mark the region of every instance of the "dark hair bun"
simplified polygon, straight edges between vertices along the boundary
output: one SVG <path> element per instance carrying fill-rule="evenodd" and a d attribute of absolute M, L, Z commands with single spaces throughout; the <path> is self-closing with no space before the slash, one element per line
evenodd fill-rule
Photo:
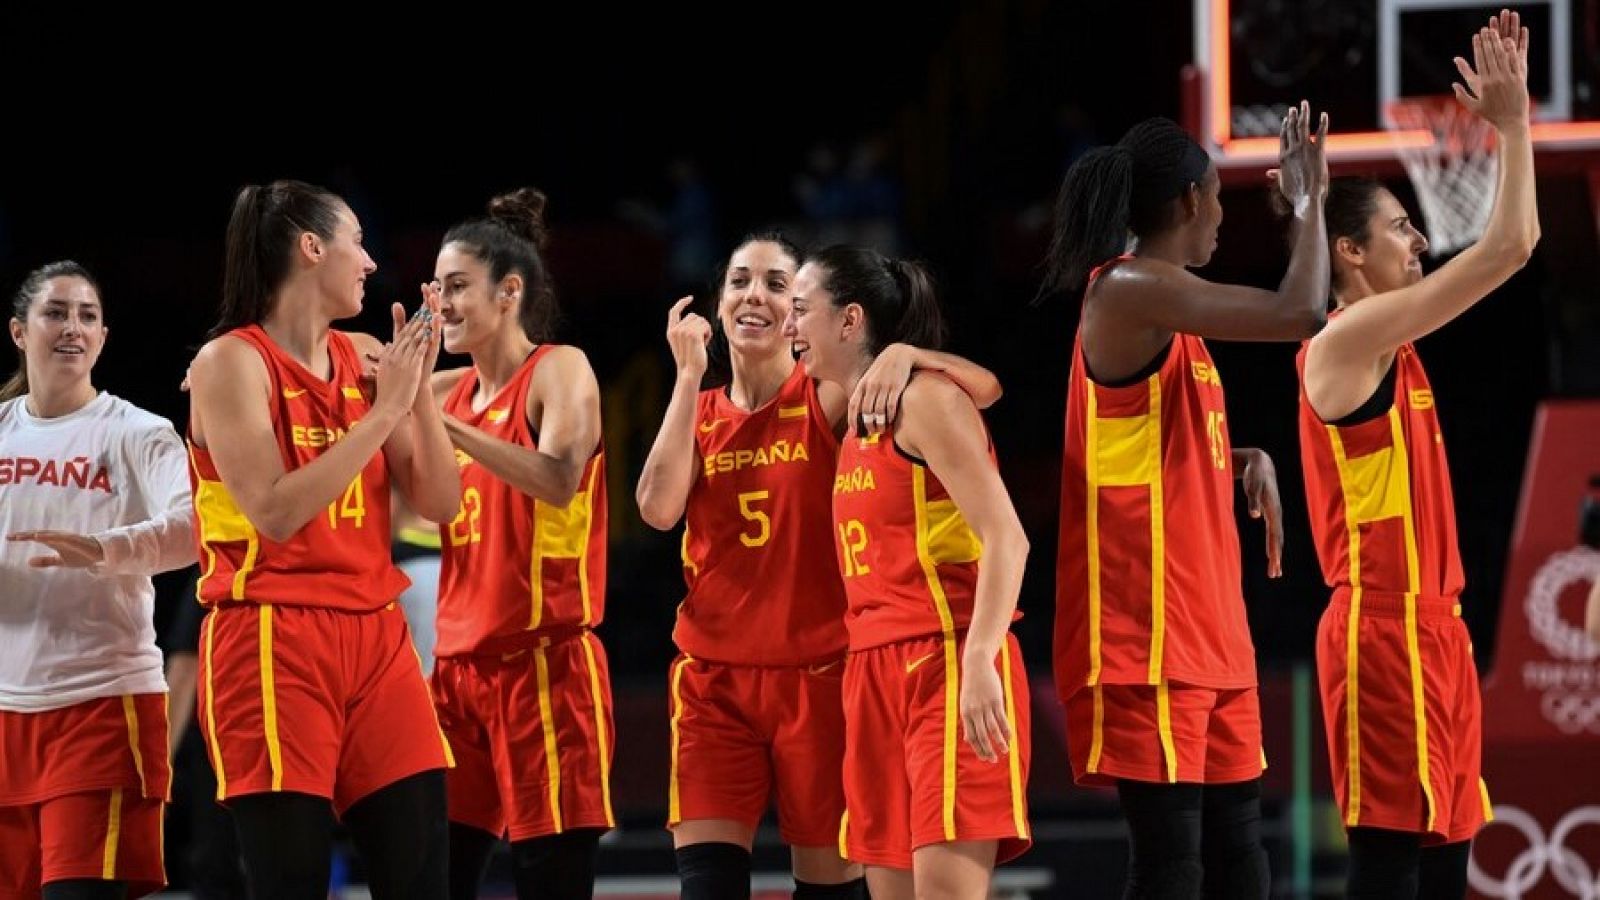
<path fill-rule="evenodd" d="M 544 250 L 548 240 L 548 232 L 544 220 L 547 197 L 536 188 L 524 187 L 508 193 L 499 195 L 490 200 L 488 207 L 489 217 L 529 241 L 538 249 Z"/>

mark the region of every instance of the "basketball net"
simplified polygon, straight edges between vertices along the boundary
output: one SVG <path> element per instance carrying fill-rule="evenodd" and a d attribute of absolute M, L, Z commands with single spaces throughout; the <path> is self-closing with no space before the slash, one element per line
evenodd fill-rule
<path fill-rule="evenodd" d="M 1498 157 L 1493 126 L 1461 105 L 1453 95 L 1402 98 L 1389 104 L 1385 112 L 1390 130 L 1421 132 L 1432 135 L 1431 143 L 1396 142 L 1396 150 L 1420 202 L 1431 254 L 1435 256 L 1468 247 L 1481 237 L 1493 207 L 1497 179 Z"/>

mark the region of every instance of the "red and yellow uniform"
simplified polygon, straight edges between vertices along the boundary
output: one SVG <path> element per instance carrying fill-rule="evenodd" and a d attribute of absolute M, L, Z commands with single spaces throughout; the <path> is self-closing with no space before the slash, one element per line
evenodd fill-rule
<path fill-rule="evenodd" d="M 161 828 L 170 779 L 167 751 L 166 694 L 140 694 L 96 699 L 42 712 L 0 711 L 0 835 L 0 897 L 37 897 L 38 885 L 63 880 L 88 879 L 128 882 L 131 897 L 158 891 L 165 883 Z"/>
<path fill-rule="evenodd" d="M 916 848 L 944 842 L 997 840 L 997 864 L 1018 856 L 1031 844 L 1025 794 L 1030 758 L 1030 709 L 1025 669 L 1015 637 L 1009 634 L 997 662 L 1013 734 L 1006 755 L 995 763 L 983 763 L 961 735 L 959 692 L 961 650 L 973 612 L 982 546 L 933 472 L 895 447 L 892 430 L 875 437 L 848 439 L 841 451 L 833 491 L 834 538 L 848 598 L 849 654 L 844 675 L 847 736 L 844 775 L 848 811 L 840 832 L 841 855 L 864 864 L 910 869 Z"/>
<path fill-rule="evenodd" d="M 232 498 L 206 449 L 191 444 L 191 474 L 201 553 L 200 601 L 211 608 L 202 633 L 198 722 L 207 741 L 218 782 L 218 800 L 271 791 L 295 791 L 329 798 L 339 812 L 373 791 L 407 776 L 447 765 L 449 750 L 439 731 L 402 613 L 393 602 L 408 581 L 390 562 L 389 477 L 382 452 L 374 455 L 340 496 L 286 541 L 276 542 L 258 532 Z M 361 363 L 348 335 L 329 331 L 330 378 L 318 379 L 273 342 L 258 325 L 229 332 L 255 349 L 267 366 L 271 384 L 270 414 L 285 469 L 306 466 L 354 428 L 371 406 L 360 386 Z"/>
<path fill-rule="evenodd" d="M 1299 421 L 1307 499 L 1318 556 L 1333 597 L 1320 622 L 1317 643 L 1319 679 L 1335 790 L 1348 827 L 1375 827 L 1423 834 L 1427 843 L 1468 840 L 1491 815 L 1487 791 L 1481 779 L 1481 700 L 1468 632 L 1460 618 L 1459 596 L 1464 584 L 1445 449 L 1429 380 L 1411 344 L 1397 349 L 1391 372 L 1369 404 L 1335 425 L 1321 421 L 1302 392 Z M 1303 382 L 1305 349 L 1297 359 Z"/>
<path fill-rule="evenodd" d="M 1233 512 L 1233 473 L 1222 382 L 1202 339 L 1175 333 L 1167 350 L 1145 373 L 1118 387 L 1096 383 L 1088 372 L 1081 340 L 1075 341 L 1068 392 L 1058 556 L 1054 665 L 1058 691 L 1067 708 L 1069 749 L 1079 784 L 1105 784 L 1124 779 L 1155 783 L 1231 783 L 1258 777 L 1263 767 L 1254 655 L 1242 596 L 1239 543 Z"/>
<path fill-rule="evenodd" d="M 812 381 L 798 365 L 771 401 L 755 411 L 740 410 L 721 389 L 701 392 L 697 402 L 696 441 L 700 467 L 686 504 L 683 558 L 688 594 L 679 610 L 674 639 L 681 652 L 669 672 L 672 740 L 668 825 L 688 820 L 731 819 L 755 826 L 775 793 L 782 838 L 794 846 L 833 846 L 844 806 L 840 769 L 845 739 L 841 692 L 845 646 L 843 586 L 834 578 L 821 576 L 834 566 L 828 502 L 838 446 Z"/>
<path fill-rule="evenodd" d="M 614 827 L 609 785 L 614 739 L 607 658 L 592 630 L 604 616 L 606 560 L 606 498 L 603 448 L 597 447 L 585 465 L 576 495 L 562 508 L 524 494 L 458 449 L 463 495 L 458 518 L 441 528 L 442 562 L 433 693 L 442 725 L 457 758 L 448 785 L 450 820 L 519 841 L 580 828 Z M 478 372 L 469 370 L 445 400 L 445 413 L 498 439 L 536 450 L 538 438 L 527 422 L 528 395 L 535 369 L 555 345 L 545 344 L 533 351 L 508 383 L 480 409 L 474 408 Z"/>

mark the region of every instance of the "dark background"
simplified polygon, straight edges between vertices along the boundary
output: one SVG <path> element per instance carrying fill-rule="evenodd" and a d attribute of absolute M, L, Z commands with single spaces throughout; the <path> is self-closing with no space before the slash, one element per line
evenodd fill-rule
<path fill-rule="evenodd" d="M 439 10 L 440 22 L 382 23 L 392 36 L 378 41 L 374 23 L 307 26 L 259 13 L 261 31 L 182 41 L 148 21 L 106 46 L 34 40 L 7 61 L 0 176 L 0 281 L 9 296 L 28 269 L 65 256 L 86 264 L 101 280 L 112 335 L 96 373 L 96 384 L 182 423 L 186 404 L 176 388 L 194 348 L 215 319 L 227 212 L 240 185 L 288 176 L 327 185 L 351 201 L 378 265 L 358 327 L 383 335 L 390 300 L 414 305 L 445 228 L 480 211 L 492 193 L 532 184 L 549 194 L 552 266 L 565 319 L 560 338 L 586 350 L 603 384 L 611 472 L 611 569 L 606 638 L 618 687 L 660 688 L 672 652 L 669 627 L 682 590 L 676 539 L 640 525 L 632 488 L 671 384 L 662 319 L 673 298 L 702 284 L 744 231 L 787 222 L 804 238 L 882 237 L 935 270 L 952 326 L 951 348 L 996 370 L 1007 394 L 988 414 L 1007 483 L 1033 543 L 1018 631 L 1035 678 L 1048 672 L 1064 387 L 1077 312 L 1070 300 L 1036 301 L 1055 188 L 1073 157 L 1149 115 L 1180 116 L 1179 71 L 1192 52 L 1189 2 L 1069 3 L 1015 0 L 967 7 L 931 2 L 909 11 L 822 3 L 685 21 L 676 10 L 562 10 L 559 18 Z M 1507 544 L 1535 405 L 1546 396 L 1597 391 L 1594 218 L 1582 178 L 1542 183 L 1545 240 L 1525 272 L 1450 327 L 1422 342 L 1451 456 L 1467 582 L 1465 613 L 1483 665 L 1490 663 Z M 1212 344 L 1228 392 L 1233 443 L 1266 448 L 1277 462 L 1288 533 L 1284 579 L 1266 581 L 1260 524 L 1240 519 L 1250 617 L 1264 673 L 1308 659 L 1325 596 L 1306 528 L 1296 440 L 1293 346 Z M 1220 248 L 1203 276 L 1272 287 L 1284 269 L 1283 240 L 1259 186 L 1226 191 Z M 1348 91 L 1370 91 L 1371 77 L 1353 61 Z"/>

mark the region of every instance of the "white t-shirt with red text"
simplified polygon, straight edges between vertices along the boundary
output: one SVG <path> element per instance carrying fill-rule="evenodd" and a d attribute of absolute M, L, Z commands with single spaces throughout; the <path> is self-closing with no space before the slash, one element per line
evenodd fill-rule
<path fill-rule="evenodd" d="M 102 697 L 165 692 L 161 653 L 155 644 L 151 574 L 189 564 L 197 557 L 185 446 L 170 422 L 103 391 L 82 409 L 46 420 L 29 414 L 24 396 L 0 404 L 0 710 L 25 712 L 59 708 Z M 36 530 L 65 531 L 94 536 L 105 550 L 105 562 L 91 569 L 29 567 L 29 558 L 52 555 L 42 544 L 5 541 L 3 535 Z"/>

